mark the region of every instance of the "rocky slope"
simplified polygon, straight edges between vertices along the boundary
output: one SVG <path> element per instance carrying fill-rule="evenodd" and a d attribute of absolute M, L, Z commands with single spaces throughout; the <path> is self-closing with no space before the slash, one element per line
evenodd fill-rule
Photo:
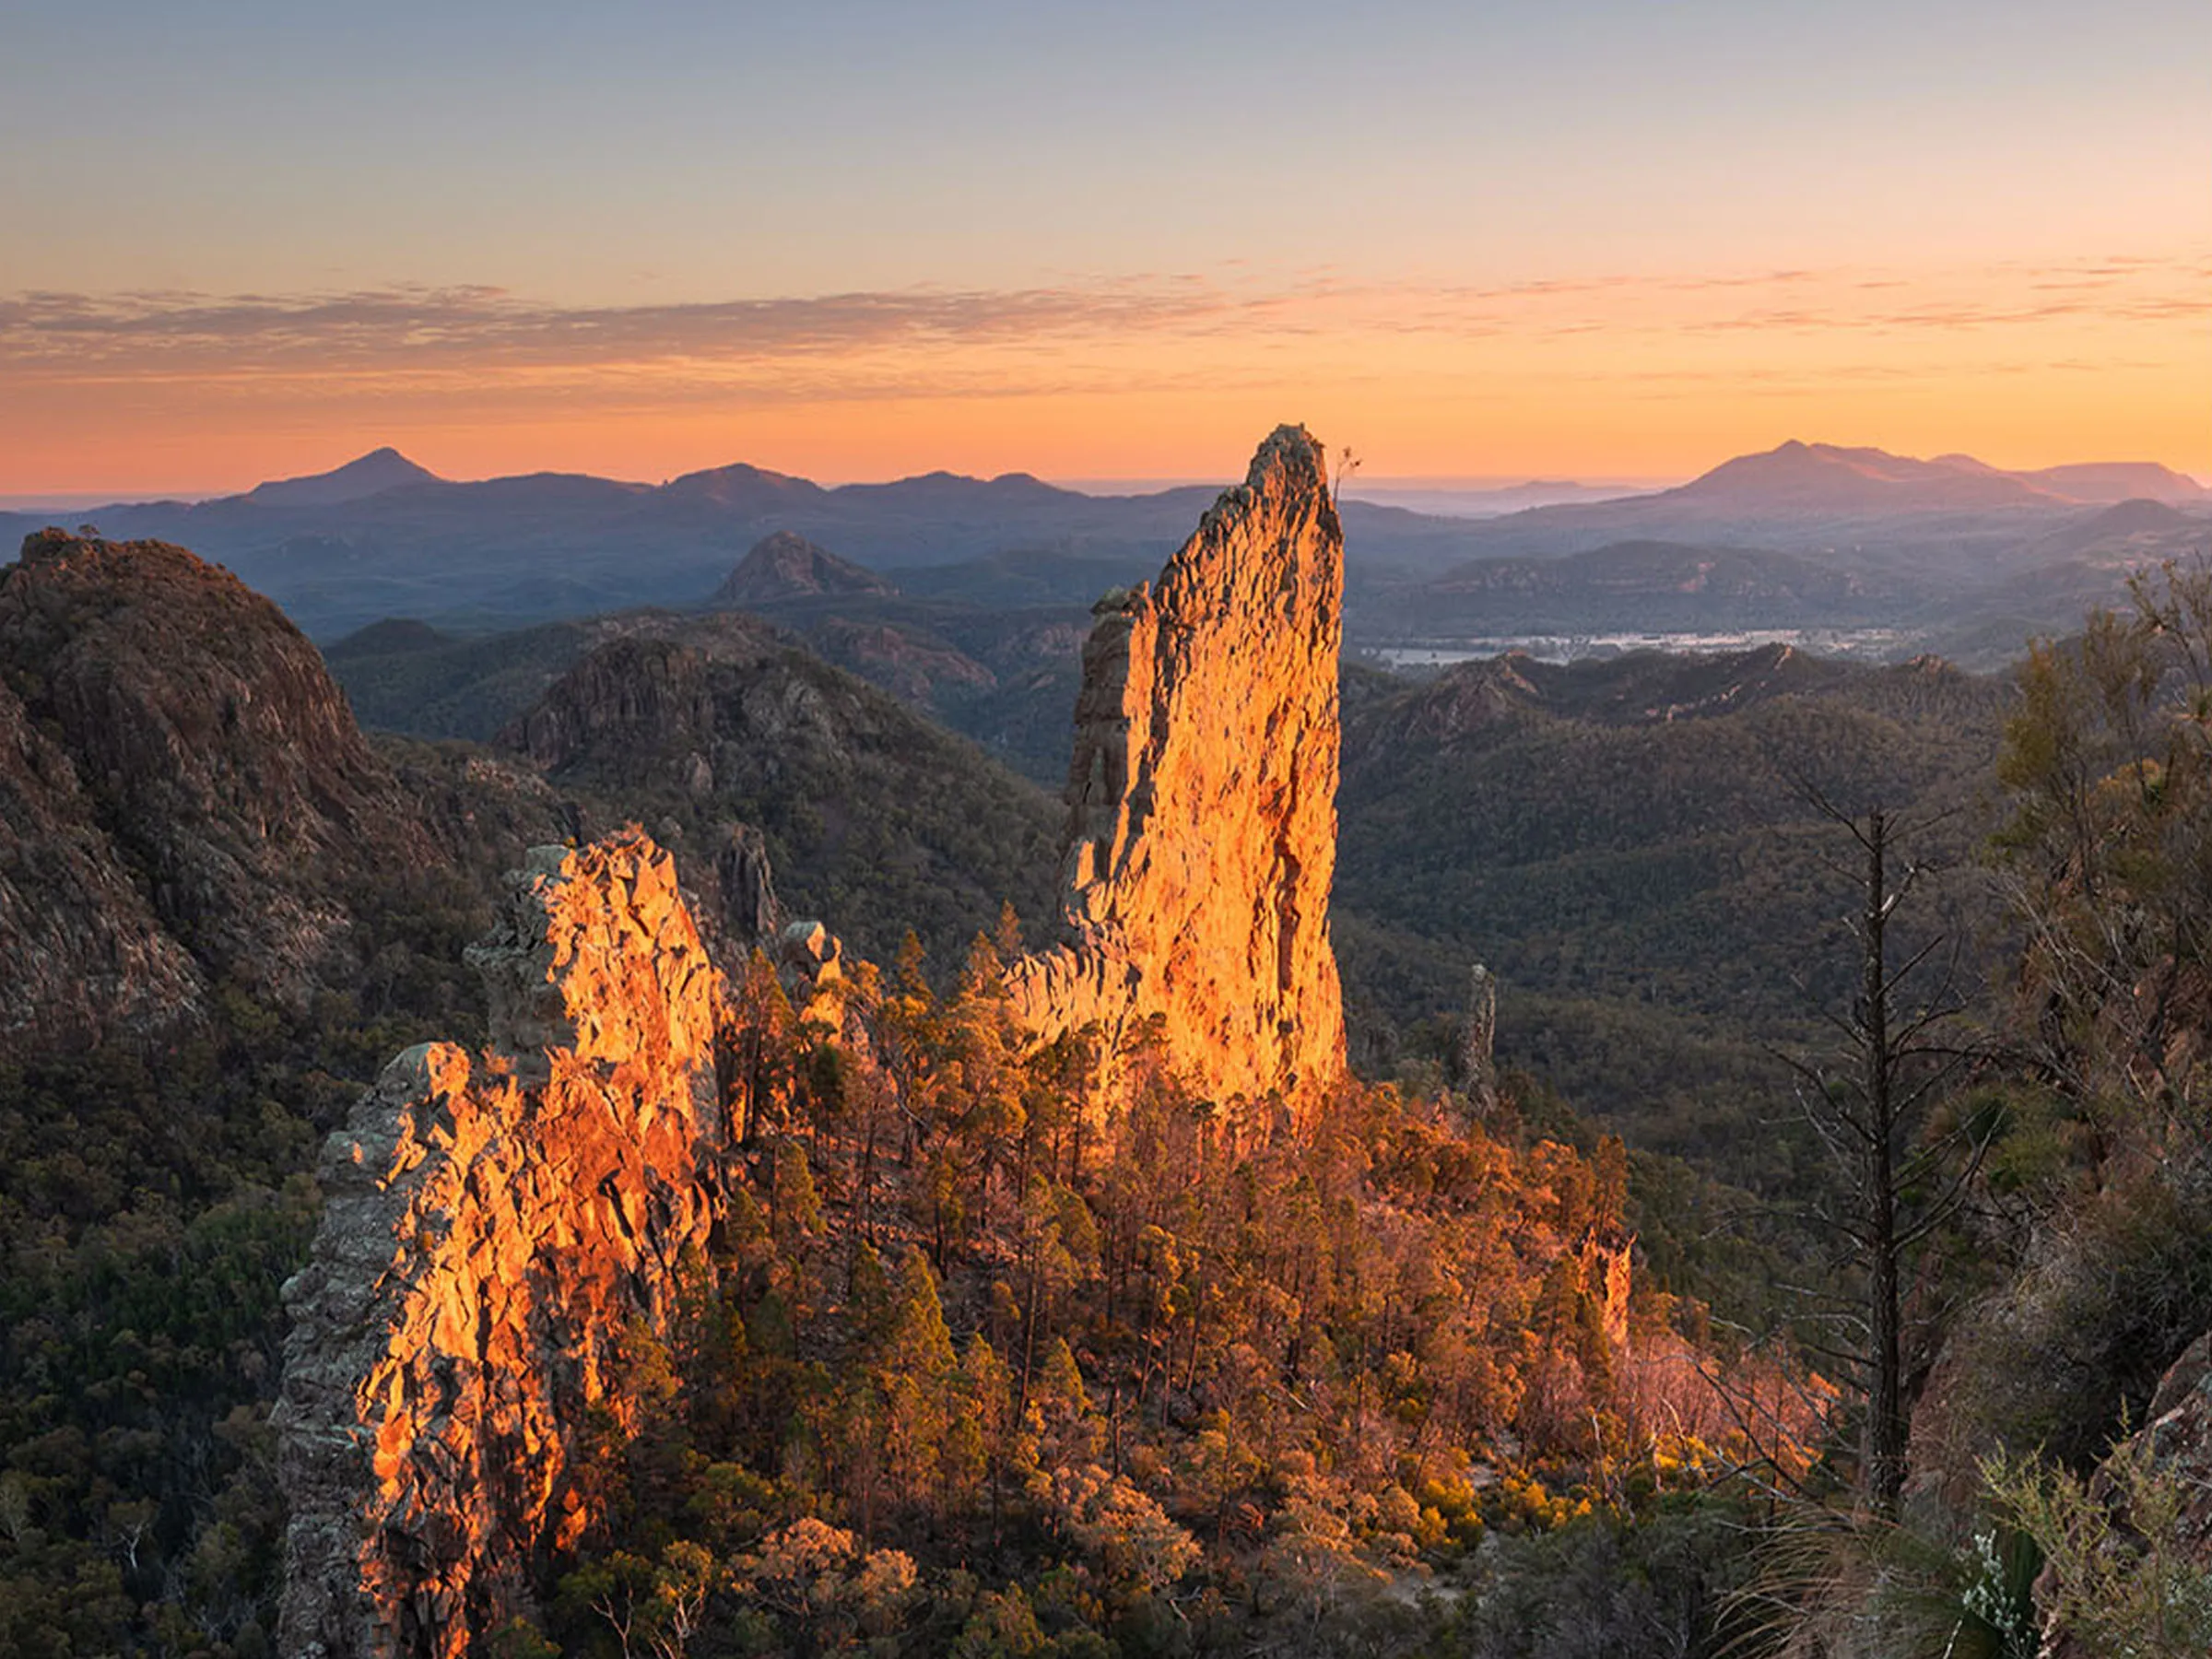
<path fill-rule="evenodd" d="M 714 1061 L 723 993 L 664 851 L 634 832 L 583 850 L 534 850 L 494 935 L 471 953 L 491 992 L 492 1043 L 480 1056 L 438 1042 L 401 1053 L 324 1150 L 325 1212 L 312 1263 L 286 1289 L 294 1322 L 277 1422 L 282 1477 L 292 1504 L 279 1652 L 300 1656 L 468 1654 L 527 1601 L 532 1571 L 594 1520 L 587 1463 L 595 1418 L 623 1432 L 633 1418 L 621 1344 L 634 1321 L 664 1329 L 681 1288 L 688 1253 L 702 1253 L 718 1207 L 714 1152 L 721 1137 Z"/>
<path fill-rule="evenodd" d="M 389 770 L 371 754 L 314 649 L 270 603 L 182 549 L 157 543 L 112 543 L 48 530 L 26 539 L 19 562 L 0 571 L 0 947 L 12 971 L 0 978 L 0 1052 L 147 1035 L 193 1014 L 207 982 L 226 980 L 294 1008 L 347 967 L 347 891 L 363 877 L 422 867 L 439 856 Z"/>
<path fill-rule="evenodd" d="M 1327 924 L 1335 850 L 1343 543 L 1321 445 L 1300 428 L 1283 427 L 1260 446 L 1243 487 L 1225 492 L 1153 585 L 1108 595 L 1086 647 L 1070 777 L 1063 947 L 1018 965 L 1014 984 L 1027 1020 L 1046 1033 L 1096 1022 L 1117 1042 L 1156 1016 L 1166 1058 L 1221 1098 L 1281 1095 L 1294 1102 L 1335 1080 L 1345 1065 L 1342 996 Z"/>
<path fill-rule="evenodd" d="M 990 928 L 1006 900 L 1034 924 L 1051 914 L 1053 812 L 1044 794 L 886 695 L 812 656 L 754 619 L 731 614 L 693 619 L 677 639 L 637 633 L 614 639 L 580 661 L 504 734 L 561 788 L 619 802 L 622 815 L 588 831 L 638 817 L 685 857 L 687 879 L 717 913 L 725 906 L 713 860 L 734 819 L 760 829 L 787 912 L 824 919 L 861 955 L 888 962 L 911 927 L 940 965 L 957 967 L 976 932 Z"/>
<path fill-rule="evenodd" d="M 0 1053 L 39 1047 L 84 1048 L 116 1030 L 154 1030 L 196 1004 L 205 987 L 198 969 L 185 950 L 163 928 L 98 818 L 68 753 L 41 729 L 6 682 L 0 680 L 0 941 L 10 968 L 0 979 Z"/>

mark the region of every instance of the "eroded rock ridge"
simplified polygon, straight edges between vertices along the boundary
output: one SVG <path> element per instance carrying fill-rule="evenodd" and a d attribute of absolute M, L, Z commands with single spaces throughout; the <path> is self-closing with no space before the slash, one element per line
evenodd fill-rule
<path fill-rule="evenodd" d="M 1044 1035 L 1095 1022 L 1113 1043 L 1155 1017 L 1166 1059 L 1218 1098 L 1282 1099 L 1296 1119 L 1344 1070 L 1342 994 L 1327 922 L 1335 852 L 1343 544 L 1322 445 L 1301 428 L 1285 426 L 1262 443 L 1243 485 L 1225 492 L 1153 583 L 1106 597 L 1086 646 L 1068 790 L 1070 815 L 1064 870 L 1065 945 L 1018 964 L 1013 981 L 1027 1019 Z"/>
<path fill-rule="evenodd" d="M 591 1524 L 590 1435 L 632 1425 L 623 1365 L 626 1332 L 664 1329 L 719 1210 L 715 1053 L 724 995 L 664 850 L 636 830 L 584 849 L 534 849 L 492 935 L 469 953 L 490 986 L 491 1043 L 483 1055 L 437 1042 L 402 1053 L 324 1149 L 325 1215 L 310 1265 L 286 1288 L 294 1324 L 278 1416 L 282 1476 L 292 1503 L 279 1651 L 307 1659 L 464 1655 L 527 1604 L 533 1573 Z"/>

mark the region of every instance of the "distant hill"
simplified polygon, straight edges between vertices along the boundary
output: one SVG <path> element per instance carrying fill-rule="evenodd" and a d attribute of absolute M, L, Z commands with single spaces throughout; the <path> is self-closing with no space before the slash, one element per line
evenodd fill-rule
<path fill-rule="evenodd" d="M 1010 900 L 1039 939 L 1055 920 L 1061 808 L 1052 797 L 887 694 L 821 661 L 751 618 L 726 613 L 691 619 L 677 638 L 640 629 L 607 641 L 579 660 L 502 732 L 502 744 L 527 756 L 557 786 L 619 804 L 618 813 L 641 819 L 695 871 L 706 866 L 733 818 L 763 831 L 779 895 L 791 914 L 824 918 L 865 958 L 889 963 L 911 926 L 941 972 L 956 971 L 970 941 Z"/>
<path fill-rule="evenodd" d="M 341 505 L 408 485 L 441 482 L 437 476 L 405 457 L 396 450 L 386 445 L 327 473 L 262 483 L 241 499 L 269 507 L 308 507 Z"/>
<path fill-rule="evenodd" d="M 2151 463 L 2100 463 L 2060 465 L 2015 475 L 2070 498 L 2086 502 L 2122 501 L 2133 498 L 2183 505 L 2212 502 L 2212 490 L 2162 465 Z"/>
<path fill-rule="evenodd" d="M 1497 558 L 1467 561 L 1427 581 L 1372 595 L 1362 618 L 1368 629 L 1393 629 L 1410 638 L 1636 630 L 1860 625 L 1894 619 L 1923 597 L 1903 576 L 1860 571 L 1768 549 L 1638 539 L 1554 558 Z"/>
<path fill-rule="evenodd" d="M 890 594 L 896 591 L 889 582 L 866 569 L 841 559 L 795 533 L 781 530 L 757 542 L 708 601 L 714 608 L 747 607 L 781 600 L 829 594 Z"/>
<path fill-rule="evenodd" d="M 1678 501 L 1709 501 L 1795 510 L 1853 511 L 1951 510 L 2033 504 L 2060 498 L 2029 480 L 1968 460 L 1922 461 L 1870 448 L 1849 448 L 1792 440 L 1769 452 L 1736 457 L 1656 499 Z"/>
<path fill-rule="evenodd" d="M 1960 454 L 1923 461 L 1881 451 L 1792 441 L 1769 451 L 1735 458 L 1675 488 L 1601 502 L 1548 506 L 1487 519 L 1462 521 L 1462 557 L 1559 558 L 1621 542 L 1661 541 L 1774 551 L 1819 559 L 1827 567 L 1902 580 L 1937 602 L 1963 595 L 2023 567 L 2031 543 L 2077 518 L 2084 507 L 2108 506 L 2132 496 L 2164 497 L 2185 506 L 2209 498 L 2194 481 L 2154 464 L 2098 464 L 2012 474 Z"/>
<path fill-rule="evenodd" d="M 488 741 L 584 655 L 618 638 L 663 640 L 712 650 L 745 633 L 798 645 L 932 715 L 1025 775 L 1056 791 L 1065 772 L 1080 646 L 1090 621 L 1088 606 L 994 611 L 862 594 L 805 596 L 762 605 L 763 616 L 639 609 L 491 633 L 465 633 L 398 618 L 372 624 L 329 645 L 325 658 L 367 727 L 412 736 Z"/>
<path fill-rule="evenodd" d="M 2090 512 L 2032 543 L 2029 550 L 2032 555 L 2054 557 L 2083 554 L 2100 550 L 2110 552 L 2137 551 L 2145 557 L 2160 557 L 2184 550 L 2189 542 L 2212 547 L 2212 516 L 2194 516 L 2154 499 L 2137 498 Z"/>
<path fill-rule="evenodd" d="M 1660 492 L 1662 499 L 1704 500 L 1830 510 L 1952 510 L 2029 504 L 2043 500 L 2070 503 L 2111 503 L 2137 496 L 2170 502 L 2200 500 L 2208 494 L 2193 480 L 2155 463 L 2075 464 L 2028 472 L 2008 472 L 1959 453 L 1923 461 L 1871 448 L 1851 448 L 1791 441 L 1771 451 L 1733 459 L 1672 491 Z"/>
<path fill-rule="evenodd" d="M 1202 485 L 1126 496 L 1088 496 L 1019 473 L 981 479 L 940 472 L 887 483 L 829 487 L 741 463 L 653 484 L 547 473 L 468 483 L 441 480 L 388 449 L 317 477 L 280 480 L 216 501 L 117 504 L 77 512 L 111 535 L 155 536 L 192 546 L 271 595 L 315 639 L 333 639 L 388 616 L 412 616 L 442 628 L 479 632 L 648 606 L 691 606 L 723 582 L 748 549 L 779 532 L 814 543 L 915 595 L 986 607 L 1088 604 L 1102 588 L 1143 578 L 1180 544 L 1215 493 Z M 1922 593 L 1937 608 L 2039 561 L 2024 550 L 2091 508 L 2138 496 L 2190 510 L 2206 498 L 2193 482 L 2150 463 L 2094 464 L 2010 474 L 1959 455 L 1925 462 L 1873 450 L 1795 442 L 1730 461 L 1677 489 L 1472 517 L 1446 516 L 1365 500 L 1346 500 L 1347 631 L 1361 640 L 1395 627 L 1408 590 L 1475 559 L 1572 558 L 1622 544 L 1656 543 L 1800 558 L 1880 592 Z M 0 516 L 0 537 L 40 529 L 43 517 Z"/>

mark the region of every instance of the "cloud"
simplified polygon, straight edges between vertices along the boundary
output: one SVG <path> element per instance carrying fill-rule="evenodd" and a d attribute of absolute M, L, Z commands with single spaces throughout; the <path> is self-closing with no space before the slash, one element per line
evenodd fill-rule
<path fill-rule="evenodd" d="M 1368 359 L 1394 340 L 1454 347 L 1431 366 L 1443 371 L 1500 341 L 1577 342 L 1602 335 L 1666 353 L 1693 369 L 1705 339 L 1748 335 L 1927 338 L 1972 331 L 2171 323 L 2206 317 L 2205 254 L 2127 255 L 1934 270 L 1777 268 L 1706 273 L 1599 274 L 1480 284 L 1362 279 L 1330 269 L 1271 276 L 1243 265 L 1209 274 L 1141 274 L 1002 288 L 933 288 L 634 305 L 570 305 L 488 287 L 397 286 L 329 293 L 213 295 L 184 291 L 26 292 L 0 300 L 0 371 L 21 386 L 190 388 L 208 397 L 491 394 L 527 401 L 787 400 L 1043 394 L 1124 390 L 1138 373 L 1147 387 L 1262 381 L 1261 361 L 1287 354 L 1338 381 L 1373 371 Z"/>
<path fill-rule="evenodd" d="M 869 292 L 685 304 L 582 307 L 531 301 L 500 288 L 403 287 L 324 295 L 209 295 L 156 291 L 105 294 L 31 292 L 0 302 L 0 353 L 19 363 L 60 359 L 86 365 L 112 358 L 246 353 L 279 359 L 302 353 L 332 359 L 462 356 L 513 362 L 617 361 L 693 356 L 735 357 L 847 350 L 915 342 L 956 342 L 1147 329 L 1219 310 L 1222 297 L 1190 283 L 1137 279 L 1081 288 Z"/>

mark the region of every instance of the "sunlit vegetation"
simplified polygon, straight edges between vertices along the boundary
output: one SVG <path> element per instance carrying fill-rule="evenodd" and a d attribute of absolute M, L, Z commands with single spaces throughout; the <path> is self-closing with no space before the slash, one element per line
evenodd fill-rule
<path fill-rule="evenodd" d="M 625 1334 L 641 1428 L 598 1449 L 609 1521 L 544 1573 L 542 1614 L 495 1642 L 508 1655 L 1428 1653 L 1480 1655 L 2030 1653 L 2053 1615 L 2096 1651 L 2195 1652 L 2206 1576 L 2174 1531 L 2196 1489 L 2135 1434 L 2170 1364 L 2212 1324 L 2212 586 L 2184 574 L 2030 659 L 2008 712 L 1994 691 L 1906 678 L 1657 733 L 1519 711 L 1408 762 L 1429 804 L 1370 778 L 1347 808 L 1376 838 L 1346 859 L 1359 911 L 1339 919 L 1362 1068 L 1301 1144 L 1263 1134 L 1265 1111 L 1194 1093 L 1147 1044 L 1025 1046 L 1009 1021 L 1000 970 L 1018 934 L 894 951 L 851 975 L 865 1041 L 804 1021 L 762 958 L 732 975 L 742 1015 L 724 1228 L 672 1328 Z M 0 1653 L 268 1653 L 285 1519 L 265 1419 L 283 1343 L 279 1289 L 315 1227 L 314 1148 L 383 1058 L 418 1037 L 481 1032 L 457 948 L 483 924 L 477 873 L 356 906 L 368 970 L 356 990 L 285 1017 L 226 988 L 206 1030 L 162 1053 L 26 1065 L 0 1075 Z M 1830 1180 L 1807 1135 L 1784 1135 L 1792 1080 L 1773 1053 L 1850 1003 L 1849 886 L 1822 874 L 1828 845 L 1775 780 L 1841 753 L 1845 783 L 1946 818 L 1938 863 L 1988 871 L 1986 897 L 1900 924 L 1958 938 L 1987 965 L 1971 1066 L 1913 1117 L 1920 1200 L 1964 1193 L 1900 1265 L 1910 1468 L 1892 1520 L 1868 1499 L 1858 1392 L 1818 1354 L 1807 1288 L 1850 1296 L 1792 1215 Z M 1475 1088 L 1460 1046 L 1468 961 L 1507 964 L 1500 1073 Z M 648 804 L 700 841 L 714 810 L 665 791 Z M 971 795 L 950 785 L 927 810 L 950 822 Z M 912 873 L 873 888 L 887 924 Z M 802 802 L 757 786 L 762 818 Z M 465 759 L 422 750 L 422 778 Z"/>
<path fill-rule="evenodd" d="M 1618 1139 L 1594 1139 L 1587 1155 L 1533 1128 L 1509 1101 L 1479 1123 L 1465 1100 L 1348 1085 L 1307 1145 L 1253 1140 L 1239 1105 L 1195 1097 L 1145 1047 L 1104 1057 L 1072 1041 L 1029 1053 L 1010 1021 L 995 945 L 979 937 L 952 994 L 935 996 L 911 945 L 892 974 L 861 982 L 877 1047 L 856 1054 L 797 1027 L 771 976 L 747 977 L 751 1017 L 782 1032 L 754 1092 L 724 1249 L 665 1342 L 637 1332 L 636 1365 L 664 1382 L 645 1432 L 619 1452 L 618 1524 L 563 1581 L 546 1635 L 573 1649 L 749 1652 L 1093 1653 L 1337 1650 L 1356 1640 L 1400 1652 L 1451 1629 L 1470 1573 L 1513 1559 L 1482 1545 L 1671 1512 L 1744 1464 L 1779 1451 L 1801 1475 L 1821 1404 L 1790 1367 L 1687 1340 L 1701 1311 L 1629 1282 L 1629 1160 Z M 1697 1642 L 1712 1639 L 1715 1607 L 1675 1608 Z M 1690 1527 L 1716 1576 L 1729 1571 L 1730 1547 Z"/>

